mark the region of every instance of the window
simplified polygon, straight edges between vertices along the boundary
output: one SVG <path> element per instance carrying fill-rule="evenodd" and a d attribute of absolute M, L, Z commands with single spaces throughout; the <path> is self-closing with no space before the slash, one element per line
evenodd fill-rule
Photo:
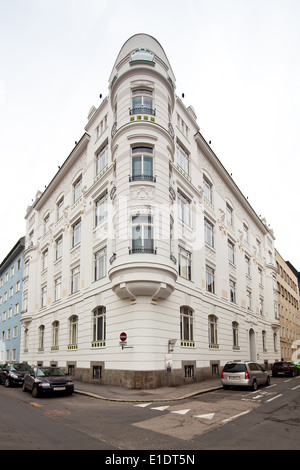
<path fill-rule="evenodd" d="M 233 337 L 233 348 L 239 348 L 239 326 L 238 322 L 234 322 L 232 323 Z"/>
<path fill-rule="evenodd" d="M 58 349 L 58 345 L 59 327 L 59 323 L 58 321 L 54 321 L 52 324 L 52 344 L 51 349 L 54 350 Z"/>
<path fill-rule="evenodd" d="M 25 265 L 24 272 L 24 276 L 26 279 L 29 275 L 29 260 L 26 260 Z"/>
<path fill-rule="evenodd" d="M 212 247 L 214 248 L 214 226 L 209 220 L 205 218 L 204 221 L 205 239 L 205 243 L 206 243 Z"/>
<path fill-rule="evenodd" d="M 189 174 L 189 155 L 180 144 L 177 143 L 177 162 L 178 164 L 185 173 Z"/>
<path fill-rule="evenodd" d="M 228 240 L 228 258 L 230 262 L 234 264 L 235 260 L 234 255 L 234 247 L 235 249 L 234 243 L 230 240 Z"/>
<path fill-rule="evenodd" d="M 108 162 L 108 145 L 105 146 L 105 147 L 100 150 L 100 151 L 96 156 L 96 175 L 97 175 L 107 166 Z"/>
<path fill-rule="evenodd" d="M 259 300 L 259 311 L 260 315 L 263 315 L 264 313 L 264 301 L 262 297 L 260 297 Z"/>
<path fill-rule="evenodd" d="M 61 299 L 61 295 L 62 279 L 60 276 L 59 278 L 55 279 L 54 284 L 54 300 L 56 301 Z"/>
<path fill-rule="evenodd" d="M 99 225 L 101 222 L 107 218 L 107 193 L 106 193 L 103 195 L 96 201 L 95 206 L 95 226 Z"/>
<path fill-rule="evenodd" d="M 44 349 L 44 340 L 45 326 L 43 325 L 42 324 L 39 328 L 39 348 L 38 346 L 39 351 L 45 350 Z"/>
<path fill-rule="evenodd" d="M 251 291 L 247 289 L 246 293 L 247 299 L 247 310 L 251 310 L 252 308 L 252 293 Z"/>
<path fill-rule="evenodd" d="M 72 247 L 74 247 L 80 243 L 81 239 L 81 220 L 80 220 L 74 224 L 72 228 L 73 231 L 72 236 Z"/>
<path fill-rule="evenodd" d="M 47 215 L 44 219 L 44 235 L 48 233 L 49 231 L 49 226 L 50 216 L 48 213 Z"/>
<path fill-rule="evenodd" d="M 231 206 L 227 203 L 226 204 L 226 217 L 227 223 L 231 225 L 232 227 L 233 225 L 233 210 Z"/>
<path fill-rule="evenodd" d="M 193 341 L 193 311 L 192 309 L 188 307 L 184 306 L 180 307 L 180 339 L 183 341 Z"/>
<path fill-rule="evenodd" d="M 232 303 L 236 303 L 236 283 L 231 278 L 229 281 L 230 296 L 230 300 Z"/>
<path fill-rule="evenodd" d="M 132 149 L 132 177 L 129 179 L 132 181 L 140 180 L 151 181 L 155 181 L 155 177 L 153 177 L 153 148 L 149 147 L 136 147 Z"/>
<path fill-rule="evenodd" d="M 57 260 L 61 258 L 62 254 L 62 247 L 63 237 L 61 236 L 56 240 L 55 245 L 55 260 Z"/>
<path fill-rule="evenodd" d="M 72 294 L 77 292 L 79 291 L 80 275 L 80 268 L 78 265 L 76 268 L 72 269 L 71 274 L 71 292 Z"/>
<path fill-rule="evenodd" d="M 203 179 L 204 197 L 211 205 L 213 203 L 212 196 L 212 184 L 204 175 Z"/>
<path fill-rule="evenodd" d="M 47 296 L 47 286 L 43 286 L 41 289 L 41 307 L 45 307 L 46 306 Z"/>
<path fill-rule="evenodd" d="M 263 279 L 262 270 L 259 266 L 258 268 L 258 272 L 259 282 L 260 285 L 263 285 Z"/>
<path fill-rule="evenodd" d="M 73 203 L 77 202 L 80 198 L 82 194 L 82 177 L 80 176 L 75 182 L 73 185 Z"/>
<path fill-rule="evenodd" d="M 132 114 L 137 114 L 142 113 L 155 115 L 155 111 L 153 108 L 153 92 L 149 90 L 145 89 L 137 89 L 132 92 L 132 108 L 130 112 Z"/>
<path fill-rule="evenodd" d="M 249 242 L 249 230 L 247 225 L 245 224 L 243 224 L 243 238 L 245 242 Z"/>
<path fill-rule="evenodd" d="M 266 336 L 266 332 L 264 329 L 262 332 L 262 341 L 263 351 L 266 352 L 267 350 Z"/>
<path fill-rule="evenodd" d="M 106 247 L 102 249 L 95 253 L 94 258 L 94 280 L 96 281 L 106 276 Z"/>
<path fill-rule="evenodd" d="M 42 253 L 42 270 L 43 270 L 47 269 L 48 265 L 48 249 L 46 250 Z"/>
<path fill-rule="evenodd" d="M 215 271 L 214 269 L 207 265 L 206 266 L 206 291 L 211 293 L 215 293 Z"/>
<path fill-rule="evenodd" d="M 131 253 L 154 253 L 153 244 L 153 220 L 152 216 L 148 215 L 138 215 L 132 217 L 132 248 Z"/>
<path fill-rule="evenodd" d="M 245 271 L 246 275 L 250 276 L 250 259 L 246 254 L 245 256 Z"/>
<path fill-rule="evenodd" d="M 257 253 L 260 257 L 261 253 L 261 241 L 257 238 L 256 241 Z"/>
<path fill-rule="evenodd" d="M 56 205 L 57 221 L 61 219 L 63 215 L 64 202 L 64 198 L 62 197 L 58 202 Z"/>
<path fill-rule="evenodd" d="M 20 281 L 17 281 L 16 284 L 16 293 L 20 291 Z"/>
<path fill-rule="evenodd" d="M 191 280 L 191 253 L 183 248 L 179 246 L 179 275 L 184 278 L 188 280 Z"/>
<path fill-rule="evenodd" d="M 178 216 L 181 221 L 189 226 L 191 225 L 191 219 L 190 210 L 191 204 L 189 199 L 179 191 L 178 192 Z"/>
<path fill-rule="evenodd" d="M 78 317 L 75 315 L 74 315 L 69 318 L 69 347 L 67 348 L 72 349 L 77 348 L 78 334 Z"/>
<path fill-rule="evenodd" d="M 95 343 L 102 342 L 106 340 L 106 308 L 104 307 L 98 307 L 93 313 L 93 343 Z M 93 344 L 96 345 L 100 345 L 98 344 Z"/>
<path fill-rule="evenodd" d="M 214 315 L 210 315 L 208 318 L 209 336 L 209 345 L 210 347 L 214 347 L 218 346 L 217 329 L 218 318 Z"/>

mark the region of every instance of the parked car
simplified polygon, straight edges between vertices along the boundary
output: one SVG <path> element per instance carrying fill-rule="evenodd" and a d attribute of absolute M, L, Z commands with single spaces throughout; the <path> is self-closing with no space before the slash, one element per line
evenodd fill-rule
<path fill-rule="evenodd" d="M 23 381 L 25 375 L 31 373 L 32 369 L 27 363 L 23 362 L 9 362 L 5 363 L 0 371 L 0 383 L 4 384 L 6 388 L 15 385 L 22 385 Z"/>
<path fill-rule="evenodd" d="M 270 385 L 270 376 L 266 370 L 262 368 L 260 364 L 252 362 L 230 362 L 226 363 L 223 369 L 221 377 L 221 382 L 224 388 L 235 387 L 250 387 L 256 391 L 259 385 Z"/>
<path fill-rule="evenodd" d="M 288 361 L 279 361 L 281 362 L 276 362 L 273 364 L 272 371 L 272 376 L 285 375 L 293 376 L 298 375 L 299 375 L 299 370 L 296 365 L 292 362 Z"/>
<path fill-rule="evenodd" d="M 24 378 L 23 387 L 23 391 L 31 391 L 33 397 L 37 397 L 43 394 L 51 394 L 60 392 L 66 394 L 72 394 L 74 390 L 74 384 L 72 379 L 59 368 L 55 367 L 41 367 L 39 368 L 35 367 L 33 371 Z"/>

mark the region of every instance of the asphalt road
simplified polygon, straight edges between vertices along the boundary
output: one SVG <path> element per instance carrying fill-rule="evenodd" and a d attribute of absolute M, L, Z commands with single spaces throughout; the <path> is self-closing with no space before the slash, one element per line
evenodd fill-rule
<path fill-rule="evenodd" d="M 66 397 L 33 398 L 30 393 L 25 393 L 19 388 L 8 388 L 0 385 L 0 450 L 102 450 L 104 456 L 123 451 L 146 450 L 160 452 L 182 451 L 193 456 L 197 455 L 197 450 L 270 449 L 300 449 L 299 425 L 300 421 L 300 377 L 291 378 L 280 377 L 272 379 L 271 387 L 262 387 L 256 392 L 245 390 L 218 390 L 190 399 L 158 403 L 124 403 L 104 401 L 76 394 Z M 132 467 L 138 467 L 131 461 Z"/>

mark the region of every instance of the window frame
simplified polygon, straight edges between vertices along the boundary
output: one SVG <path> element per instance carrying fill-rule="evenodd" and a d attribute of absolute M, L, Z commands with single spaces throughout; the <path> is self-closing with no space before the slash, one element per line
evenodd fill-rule
<path fill-rule="evenodd" d="M 179 245 L 178 250 L 178 270 L 179 276 L 183 278 L 184 279 L 191 281 L 192 279 L 192 252 L 186 249 Z M 182 262 L 185 261 L 184 263 Z"/>
<path fill-rule="evenodd" d="M 156 250 L 154 250 L 154 217 L 150 214 L 141 214 L 137 215 L 133 215 L 131 218 L 132 238 L 131 242 L 132 246 L 130 252 L 131 253 L 156 253 Z M 138 226 L 141 231 L 141 237 L 135 237 L 136 233 L 138 233 Z M 144 236 L 148 233 L 151 234 L 151 238 Z M 136 241 L 140 239 L 141 241 L 140 247 Z M 151 240 L 148 248 L 146 241 Z M 137 218 L 137 221 L 133 220 Z"/>

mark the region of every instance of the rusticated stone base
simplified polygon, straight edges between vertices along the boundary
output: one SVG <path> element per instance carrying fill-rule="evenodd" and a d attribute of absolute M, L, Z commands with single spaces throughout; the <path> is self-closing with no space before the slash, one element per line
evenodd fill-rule
<path fill-rule="evenodd" d="M 104 363 L 98 362 L 91 362 L 90 369 L 79 368 L 73 363 L 68 363 L 67 368 L 75 380 L 79 380 L 85 382 L 124 387 L 130 389 L 153 389 L 168 386 L 175 386 L 184 385 L 196 382 L 200 382 L 207 379 L 218 376 L 218 374 L 212 372 L 212 368 L 208 367 L 204 368 L 196 368 L 194 363 L 183 363 L 181 369 L 174 369 L 170 371 L 163 370 L 159 371 L 142 371 L 120 370 L 111 370 L 105 369 Z M 72 368 L 68 368 L 71 364 Z"/>

